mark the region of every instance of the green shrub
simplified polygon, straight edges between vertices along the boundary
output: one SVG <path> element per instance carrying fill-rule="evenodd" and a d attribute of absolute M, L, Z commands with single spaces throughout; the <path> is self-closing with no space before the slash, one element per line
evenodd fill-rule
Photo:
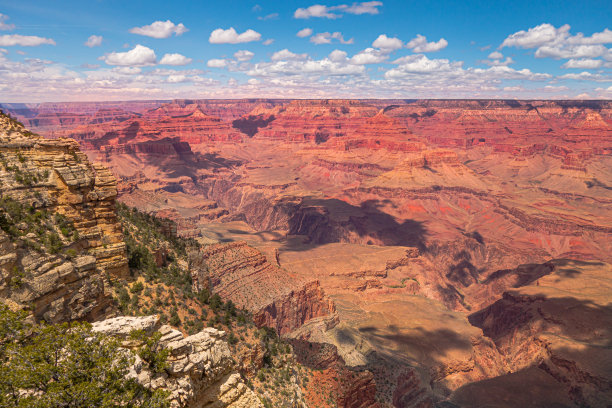
<path fill-rule="evenodd" d="M 31 325 L 25 321 L 26 314 L 22 312 L 12 312 L 5 305 L 0 305 L 0 406 L 25 408 L 30 407 L 42 408 L 63 407 L 133 407 L 164 408 L 169 407 L 168 394 L 159 390 L 153 391 L 139 384 L 132 378 L 128 378 L 129 367 L 133 360 L 129 353 L 122 351 L 118 340 L 92 331 L 88 323 L 78 323 L 55 325 Z"/>

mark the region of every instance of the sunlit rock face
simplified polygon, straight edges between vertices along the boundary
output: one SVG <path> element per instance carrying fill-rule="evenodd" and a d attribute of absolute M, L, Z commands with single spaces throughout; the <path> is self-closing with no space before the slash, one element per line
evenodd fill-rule
<path fill-rule="evenodd" d="M 123 340 L 123 346 L 127 349 L 138 347 L 138 342 L 129 337 L 133 330 L 143 330 L 148 336 L 158 332 L 161 336 L 159 344 L 169 351 L 168 366 L 164 373 L 158 374 L 151 372 L 143 360 L 136 356 L 129 374 L 145 387 L 169 391 L 169 400 L 173 408 L 204 408 L 208 407 L 233 408 L 258 408 L 263 406 L 257 396 L 246 385 L 237 371 L 228 346 L 225 332 L 211 328 L 207 328 L 196 334 L 185 337 L 181 332 L 169 326 L 160 324 L 158 316 L 132 317 L 122 316 L 93 323 L 93 331 L 113 336 Z"/>
<path fill-rule="evenodd" d="M 21 214 L 26 212 L 38 219 L 30 223 L 23 221 L 16 225 L 17 230 L 7 229 L 0 232 L 2 282 L 0 288 L 0 298 L 19 307 L 27 307 L 36 318 L 56 322 L 80 319 L 94 320 L 113 312 L 111 298 L 105 285 L 106 276 L 118 278 L 125 277 L 128 271 L 125 247 L 115 210 L 115 201 L 117 193 L 115 178 L 108 169 L 98 164 L 92 164 L 73 139 L 48 140 L 33 134 L 3 115 L 0 119 L 0 149 L 3 164 L 0 169 L 1 188 L 3 200 L 9 200 L 4 208 L 12 202 L 21 208 Z M 4 214 L 4 220 L 16 221 L 15 215 Z M 51 246 L 48 240 L 51 235 L 58 237 Z"/>

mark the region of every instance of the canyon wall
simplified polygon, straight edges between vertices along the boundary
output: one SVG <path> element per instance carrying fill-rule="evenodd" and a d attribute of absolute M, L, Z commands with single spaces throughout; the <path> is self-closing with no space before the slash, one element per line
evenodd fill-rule
<path fill-rule="evenodd" d="M 2 199 L 5 204 L 0 235 L 2 242 L 2 283 L 0 287 L 0 297 L 21 307 L 29 307 L 34 316 L 52 322 L 80 319 L 95 320 L 112 312 L 111 298 L 105 285 L 105 275 L 116 278 L 125 277 L 128 273 L 125 246 L 115 212 L 116 189 L 114 177 L 106 168 L 90 163 L 75 141 L 68 139 L 50 140 L 34 135 L 3 115 L 0 119 L 0 149 L 2 164 L 0 172 Z"/>

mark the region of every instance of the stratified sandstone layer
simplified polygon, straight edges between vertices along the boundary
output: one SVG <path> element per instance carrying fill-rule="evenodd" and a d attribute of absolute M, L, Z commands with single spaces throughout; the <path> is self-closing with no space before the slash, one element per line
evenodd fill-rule
<path fill-rule="evenodd" d="M 55 254 L 39 249 L 33 225 L 17 225 L 23 232 L 16 241 L 0 230 L 2 279 L 0 285 L 0 297 L 20 307 L 29 307 L 36 318 L 57 322 L 79 319 L 95 320 L 111 311 L 110 297 L 105 287 L 104 276 L 121 277 L 127 274 L 127 263 L 125 247 L 115 211 L 116 186 L 114 177 L 106 168 L 90 163 L 74 140 L 67 139 L 49 140 L 32 134 L 5 116 L 0 116 L 0 149 L 3 164 L 0 168 L 1 191 L 3 199 L 15 200 L 26 211 L 62 215 L 77 233 L 65 237 L 64 232 L 56 230 L 61 251 Z M 47 223 L 44 219 L 38 223 Z"/>
<path fill-rule="evenodd" d="M 239 373 L 236 372 L 231 354 L 223 332 L 212 328 L 207 328 L 196 334 L 186 337 L 181 332 L 166 325 L 161 326 L 158 315 L 145 317 L 118 317 L 93 323 L 93 331 L 124 339 L 124 347 L 129 348 L 139 347 L 138 343 L 128 337 L 133 330 L 141 330 L 150 335 L 156 332 L 161 333 L 160 346 L 169 350 L 168 367 L 163 374 L 156 374 L 151 372 L 144 361 L 137 356 L 130 373 L 142 385 L 154 389 L 163 389 L 169 391 L 171 406 L 177 408 L 264 408 L 257 396 L 244 383 Z"/>
<path fill-rule="evenodd" d="M 196 291 L 206 288 L 226 299 L 232 300 L 235 304 L 252 312 L 255 324 L 260 327 L 265 326 L 275 328 L 279 334 L 285 334 L 300 327 L 310 320 L 319 317 L 330 317 L 329 325 L 333 325 L 333 316 L 335 309 L 333 302 L 327 298 L 318 281 L 306 281 L 271 264 L 261 252 L 243 242 L 211 245 L 201 252 L 191 254 L 190 270 L 192 270 L 194 287 Z"/>

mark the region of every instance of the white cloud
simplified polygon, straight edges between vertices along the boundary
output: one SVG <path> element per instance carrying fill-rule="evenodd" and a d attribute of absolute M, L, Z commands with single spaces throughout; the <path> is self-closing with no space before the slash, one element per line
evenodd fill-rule
<path fill-rule="evenodd" d="M 380 7 L 384 4 L 380 1 L 370 1 L 366 2 L 358 3 L 353 3 L 352 5 L 347 7 L 343 9 L 347 13 L 359 15 L 364 14 L 370 14 L 374 15 L 379 13 L 378 7 Z"/>
<path fill-rule="evenodd" d="M 112 69 L 112 72 L 123 74 L 130 75 L 140 74 L 142 71 L 142 69 L 138 67 L 124 66 L 122 67 L 116 67 Z"/>
<path fill-rule="evenodd" d="M 222 44 L 226 43 L 233 44 L 250 42 L 255 41 L 259 41 L 261 38 L 261 34 L 251 29 L 249 29 L 239 35 L 234 28 L 230 27 L 230 28 L 225 30 L 220 28 L 217 29 L 212 32 L 209 38 L 209 42 L 215 44 Z"/>
<path fill-rule="evenodd" d="M 298 8 L 294 13 L 294 18 L 303 19 L 314 17 L 334 19 L 341 17 L 341 14 L 337 14 L 330 12 L 335 8 L 322 5 L 314 5 L 307 8 Z"/>
<path fill-rule="evenodd" d="M 254 54 L 253 52 L 246 50 L 240 50 L 234 53 L 234 58 L 239 61 L 248 61 L 253 58 Z"/>
<path fill-rule="evenodd" d="M 99 46 L 102 44 L 103 38 L 102 36 L 92 35 L 91 35 L 84 44 L 85 45 L 88 47 L 94 47 Z"/>
<path fill-rule="evenodd" d="M 378 48 L 392 51 L 399 49 L 403 47 L 403 43 L 400 39 L 393 37 L 388 37 L 384 34 L 381 34 L 372 44 L 372 46 Z"/>
<path fill-rule="evenodd" d="M 287 49 L 283 49 L 274 53 L 271 57 L 271 61 L 304 61 L 308 59 L 308 55 L 304 53 L 305 54 L 296 54 L 292 52 Z"/>
<path fill-rule="evenodd" d="M 52 39 L 42 37 L 34 36 L 26 36 L 15 34 L 11 35 L 4 35 L 0 36 L 0 46 L 13 46 L 17 45 L 22 46 L 37 46 L 45 44 L 56 45 L 55 41 Z"/>
<path fill-rule="evenodd" d="M 169 83 L 177 83 L 186 82 L 188 78 L 187 77 L 187 76 L 179 74 L 180 75 L 169 75 L 166 80 Z"/>
<path fill-rule="evenodd" d="M 375 64 L 384 62 L 388 57 L 388 53 L 372 48 L 368 48 L 355 55 L 350 59 L 351 64 L 360 65 L 371 64 Z"/>
<path fill-rule="evenodd" d="M 519 31 L 507 37 L 499 48 L 510 46 L 527 49 L 536 47 L 535 58 L 574 59 L 589 59 L 601 57 L 612 61 L 612 51 L 602 44 L 612 43 L 612 31 L 606 28 L 601 32 L 595 33 L 591 36 L 585 36 L 582 32 L 575 35 L 570 34 L 570 26 L 567 24 L 557 28 L 550 24 L 546 23 L 530 28 L 526 31 Z"/>
<path fill-rule="evenodd" d="M 411 55 L 400 58 L 392 62 L 399 65 L 398 67 L 390 70 L 385 73 L 386 78 L 394 78 L 401 77 L 408 73 L 426 73 L 446 71 L 450 71 L 454 68 L 460 68 L 461 65 L 452 65 L 448 59 L 428 59 L 425 55 L 420 54 L 416 55 Z"/>
<path fill-rule="evenodd" d="M 208 67 L 217 68 L 223 68 L 227 66 L 227 60 L 223 59 L 210 59 L 212 60 L 208 60 L 207 65 Z"/>
<path fill-rule="evenodd" d="M 345 63 L 334 62 L 327 58 L 320 60 L 292 61 L 278 61 L 267 63 L 257 63 L 246 73 L 251 76 L 264 77 L 291 76 L 295 76 L 302 79 L 313 75 L 340 76 L 361 75 L 365 73 L 364 67 Z"/>
<path fill-rule="evenodd" d="M 313 34 L 313 30 L 310 28 L 305 28 L 297 32 L 297 37 L 303 38 L 311 36 Z"/>
<path fill-rule="evenodd" d="M 328 6 L 316 4 L 306 8 L 298 8 L 294 13 L 294 18 L 301 19 L 307 19 L 312 17 L 334 19 L 342 17 L 342 13 L 356 14 L 354 15 L 371 14 L 379 14 L 379 8 L 384 4 L 380 1 L 366 1 L 368 2 L 354 3 L 350 6 L 345 4 L 336 6 Z"/>
<path fill-rule="evenodd" d="M 535 55 L 536 58 L 551 58 L 558 59 L 595 58 L 603 56 L 605 58 L 612 60 L 612 51 L 602 45 L 572 45 L 560 44 L 558 45 L 545 45 L 541 46 L 536 50 Z"/>
<path fill-rule="evenodd" d="M 14 29 L 15 27 L 15 25 L 6 23 L 6 22 L 9 18 L 8 16 L 1 13 L 0 14 L 0 30 L 9 31 Z"/>
<path fill-rule="evenodd" d="M 506 57 L 506 59 L 502 61 L 500 60 L 495 60 L 488 63 L 488 65 L 493 66 L 507 66 L 515 63 L 515 61 L 510 57 Z"/>
<path fill-rule="evenodd" d="M 338 41 L 343 44 L 353 44 L 354 40 L 353 38 L 349 39 L 350 40 L 345 40 L 343 36 L 340 32 L 335 32 L 331 33 L 327 32 L 319 33 L 314 35 L 310 38 L 310 42 L 318 45 L 323 44 L 330 44 L 334 39 Z"/>
<path fill-rule="evenodd" d="M 139 44 L 129 51 L 120 53 L 114 52 L 100 58 L 103 60 L 109 65 L 128 66 L 148 66 L 156 64 L 156 56 L 154 50 Z"/>
<path fill-rule="evenodd" d="M 612 81 L 612 76 L 609 75 L 595 74 L 585 71 L 579 73 L 571 73 L 562 75 L 557 78 L 562 79 L 567 79 L 584 81 L 607 82 Z"/>
<path fill-rule="evenodd" d="M 499 59 L 503 58 L 503 54 L 502 53 L 498 51 L 491 52 L 488 56 L 489 59 L 495 59 L 499 60 Z"/>
<path fill-rule="evenodd" d="M 431 52 L 435 52 L 445 48 L 449 43 L 443 38 L 436 42 L 428 42 L 425 36 L 418 34 L 417 36 L 406 44 L 406 47 L 418 53 Z"/>
<path fill-rule="evenodd" d="M 170 37 L 173 34 L 179 36 L 188 31 L 188 29 L 181 23 L 175 25 L 172 21 L 168 20 L 166 21 L 156 21 L 152 24 L 140 27 L 135 27 L 130 29 L 129 32 L 135 34 L 146 36 L 159 39 L 166 38 Z"/>
<path fill-rule="evenodd" d="M 279 15 L 278 13 L 272 13 L 265 16 L 260 16 L 259 15 L 258 20 L 266 21 L 267 20 L 276 19 L 280 16 Z"/>
<path fill-rule="evenodd" d="M 566 24 L 557 29 L 550 24 L 546 23 L 530 28 L 526 31 L 522 30 L 515 33 L 509 36 L 505 39 L 500 47 L 535 48 L 547 43 L 554 42 L 563 37 L 567 36 L 570 26 Z"/>
<path fill-rule="evenodd" d="M 567 24 L 557 28 L 550 24 L 546 23 L 530 28 L 526 31 L 522 30 L 515 33 L 509 36 L 505 39 L 500 47 L 512 46 L 520 48 L 537 48 L 546 45 L 559 45 L 563 44 L 570 45 L 592 45 L 612 43 L 612 31 L 606 28 L 602 32 L 596 33 L 589 37 L 584 36 L 582 32 L 574 36 L 570 35 L 569 31 L 571 27 Z"/>
<path fill-rule="evenodd" d="M 339 50 L 336 49 L 329 54 L 329 59 L 333 62 L 345 62 L 347 59 L 347 54 L 345 51 Z"/>
<path fill-rule="evenodd" d="M 263 45 L 272 45 L 270 44 L 274 43 L 275 40 L 273 39 L 265 39 L 267 40 L 263 41 Z"/>
<path fill-rule="evenodd" d="M 562 65 L 562 68 L 570 68 L 589 69 L 593 69 L 600 68 L 603 64 L 603 60 L 587 59 L 570 59 Z"/>
<path fill-rule="evenodd" d="M 160 61 L 160 64 L 165 65 L 179 66 L 183 66 L 191 63 L 192 59 L 177 53 L 174 53 L 170 54 L 165 54 Z"/>

